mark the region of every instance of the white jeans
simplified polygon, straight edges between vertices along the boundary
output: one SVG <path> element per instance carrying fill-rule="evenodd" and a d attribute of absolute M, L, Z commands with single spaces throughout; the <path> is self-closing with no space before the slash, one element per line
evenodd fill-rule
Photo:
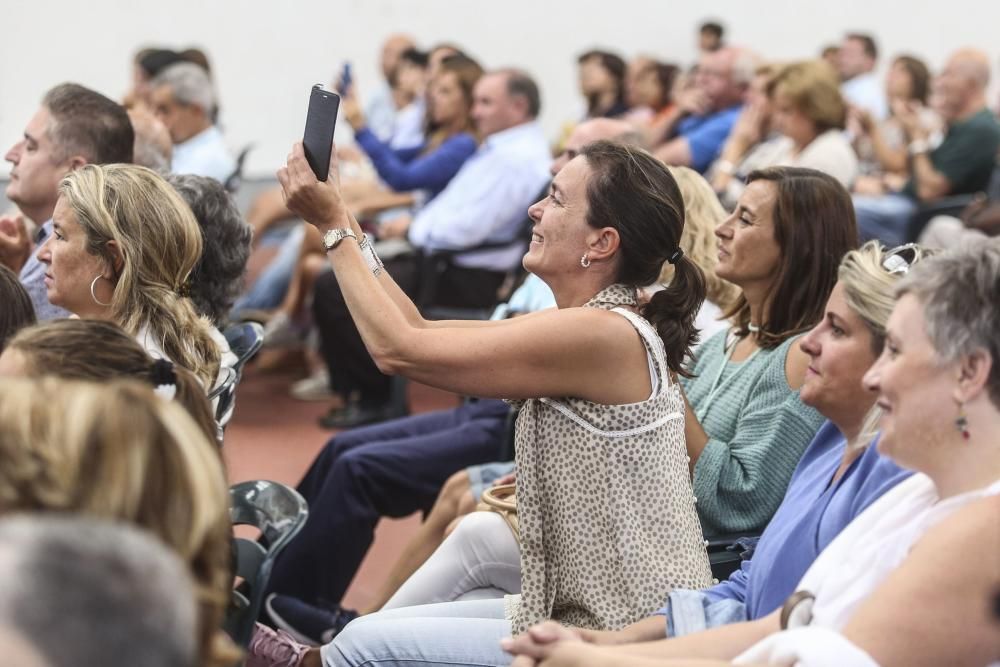
<path fill-rule="evenodd" d="M 521 586 L 519 545 L 503 518 L 495 512 L 476 511 L 463 517 L 456 528 L 422 566 L 408 579 L 385 605 L 382 610 L 460 600 L 474 600 L 501 597 L 505 594 L 519 593 Z"/>

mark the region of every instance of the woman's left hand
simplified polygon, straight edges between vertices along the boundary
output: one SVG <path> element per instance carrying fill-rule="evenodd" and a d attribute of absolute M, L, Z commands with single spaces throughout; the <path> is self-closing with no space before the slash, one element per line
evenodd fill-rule
<path fill-rule="evenodd" d="M 305 156 L 302 142 L 296 142 L 288 156 L 286 166 L 278 170 L 277 177 L 281 185 L 285 204 L 290 211 L 322 230 L 334 227 L 347 227 L 349 223 L 339 188 L 339 176 L 337 167 L 336 146 L 332 147 L 329 175 L 325 182 L 318 181 Z"/>

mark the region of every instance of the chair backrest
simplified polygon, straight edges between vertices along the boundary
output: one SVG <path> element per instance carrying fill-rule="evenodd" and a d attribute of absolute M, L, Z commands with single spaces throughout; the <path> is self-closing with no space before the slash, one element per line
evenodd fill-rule
<path fill-rule="evenodd" d="M 238 360 L 234 367 L 240 377 L 245 365 L 261 347 L 263 342 L 263 327 L 257 322 L 241 322 L 227 327 L 223 332 L 232 352 L 237 356 Z"/>
<path fill-rule="evenodd" d="M 234 170 L 225 180 L 223 184 L 225 189 L 231 193 L 236 193 L 239 189 L 242 183 L 242 178 L 245 160 L 248 154 L 253 147 L 253 144 L 248 144 L 238 154 L 236 160 L 236 166 Z"/>
<path fill-rule="evenodd" d="M 224 629 L 237 644 L 244 647 L 248 646 L 255 622 L 260 612 L 274 560 L 302 528 L 308 515 L 307 503 L 295 490 L 281 483 L 263 480 L 237 483 L 230 488 L 230 515 L 233 525 L 248 525 L 257 528 L 262 534 L 257 541 L 234 537 L 235 576 L 243 581 L 238 590 L 234 589 L 224 623 Z"/>

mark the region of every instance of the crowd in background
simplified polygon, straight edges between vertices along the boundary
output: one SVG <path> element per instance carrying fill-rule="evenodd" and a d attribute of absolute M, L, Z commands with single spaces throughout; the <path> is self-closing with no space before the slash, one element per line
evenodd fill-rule
<path fill-rule="evenodd" d="M 131 87 L 121 104 L 76 82 L 52 86 L 5 157 L 13 165 L 6 195 L 15 208 L 0 217 L 0 646 L 24 665 L 295 665 L 442 664 L 545 666 L 631 664 L 1000 665 L 1000 429 L 1000 120 L 986 98 L 992 66 L 983 51 L 959 44 L 938 72 L 913 53 L 881 55 L 874 35 L 853 31 L 812 59 L 772 62 L 763 48 L 729 44 L 721 23 L 699 25 L 697 63 L 675 63 L 592 48 L 576 58 L 582 113 L 551 138 L 537 121 L 545 97 L 529 71 L 476 60 L 474 44 L 421 45 L 405 34 L 390 35 L 381 46 L 382 82 L 357 81 L 348 62 L 332 83 L 354 140 L 334 147 L 328 179 L 316 178 L 299 143 L 243 216 L 235 203 L 245 155 L 227 145 L 210 59 L 201 49 L 146 48 L 135 54 Z M 221 448 L 246 359 L 230 334 L 241 322 L 261 322 L 262 347 L 301 349 L 311 373 L 287 389 L 298 400 L 327 402 L 320 424 L 334 431 L 295 489 L 309 506 L 308 520 L 269 568 L 263 608 L 248 646 L 240 646 L 222 629 L 239 594 Z M 366 609 L 346 609 L 341 602 L 373 539 L 379 519 L 418 513 L 425 519 Z M 405 378 L 466 396 L 458 408 L 409 416 Z M 720 552 L 741 556 L 720 578 Z M 252 254 L 268 260 L 248 277 Z"/>

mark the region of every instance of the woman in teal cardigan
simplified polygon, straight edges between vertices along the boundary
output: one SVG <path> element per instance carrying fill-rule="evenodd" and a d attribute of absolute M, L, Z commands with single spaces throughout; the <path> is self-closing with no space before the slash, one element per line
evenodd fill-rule
<path fill-rule="evenodd" d="M 701 344 L 691 378 L 680 378 L 688 401 L 685 432 L 699 513 L 705 535 L 762 531 L 779 505 L 801 454 L 825 419 L 800 401 L 798 393 L 809 359 L 793 341 L 821 320 L 824 305 L 836 281 L 840 259 L 857 245 L 857 229 L 850 195 L 836 180 L 818 171 L 802 168 L 778 167 L 753 172 L 734 212 L 716 228 L 719 252 L 716 274 L 741 288 L 739 300 L 725 315 L 734 325 Z"/>

